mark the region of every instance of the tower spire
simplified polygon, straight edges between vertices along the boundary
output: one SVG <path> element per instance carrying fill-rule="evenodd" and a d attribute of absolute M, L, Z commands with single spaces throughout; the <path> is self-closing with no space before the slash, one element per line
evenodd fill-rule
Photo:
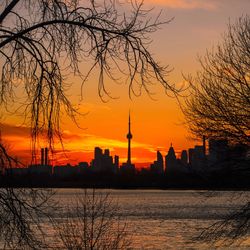
<path fill-rule="evenodd" d="M 132 137 L 131 128 L 130 111 L 129 109 L 129 113 L 128 126 L 128 132 L 127 136 L 128 142 L 128 151 L 127 164 L 130 165 L 131 165 L 131 141 Z"/>

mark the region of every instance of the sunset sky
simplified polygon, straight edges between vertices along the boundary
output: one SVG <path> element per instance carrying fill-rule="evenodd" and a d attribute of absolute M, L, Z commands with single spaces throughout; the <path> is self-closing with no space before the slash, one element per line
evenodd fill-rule
<path fill-rule="evenodd" d="M 80 83 L 72 77 L 72 81 L 76 81 L 69 93 L 71 99 L 85 115 L 78 117 L 78 123 L 83 129 L 79 128 L 66 117 L 63 123 L 65 153 L 60 153 L 62 148 L 58 147 L 58 152 L 55 158 L 57 164 L 69 162 L 73 164 L 82 161 L 90 161 L 93 157 L 94 147 L 109 148 L 112 155 L 119 154 L 121 162 L 125 162 L 127 153 L 127 142 L 126 138 L 128 123 L 128 114 L 130 109 L 133 139 L 132 144 L 132 161 L 141 167 L 143 162 L 145 166 L 156 159 L 156 150 L 160 150 L 165 157 L 171 142 L 177 153 L 198 143 L 190 139 L 187 130 L 183 124 L 184 120 L 176 100 L 165 95 L 164 90 L 161 86 L 155 85 L 151 89 L 154 94 L 152 99 L 145 92 L 139 97 L 128 98 L 128 85 L 119 85 L 108 82 L 106 86 L 113 99 L 106 97 L 104 103 L 98 95 L 98 86 L 94 76 L 90 77 L 83 90 L 83 99 L 80 103 Z M 200 68 L 197 61 L 198 55 L 205 55 L 206 49 L 210 49 L 219 42 L 226 31 L 229 21 L 233 23 L 242 15 L 249 13 L 250 9 L 250 0 L 144 0 L 145 7 L 155 7 L 152 13 L 157 14 L 161 9 L 164 20 L 174 18 L 172 22 L 164 26 L 151 36 L 152 42 L 150 49 L 157 60 L 163 65 L 167 65 L 173 69 L 168 78 L 169 82 L 181 86 L 183 82 L 182 74 L 193 74 Z M 28 159 L 30 154 L 29 128 L 22 126 L 22 118 L 9 116 L 3 118 L 2 129 L 2 135 L 12 152 L 19 157 Z M 84 73 L 84 64 L 81 69 Z"/>

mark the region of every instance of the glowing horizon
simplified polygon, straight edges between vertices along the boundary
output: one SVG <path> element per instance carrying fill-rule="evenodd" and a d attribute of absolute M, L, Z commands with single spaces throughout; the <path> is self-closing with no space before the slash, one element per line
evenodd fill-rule
<path fill-rule="evenodd" d="M 156 151 L 159 149 L 165 157 L 172 141 L 176 153 L 202 143 L 190 140 L 190 136 L 184 123 L 183 115 L 176 99 L 166 96 L 162 87 L 152 83 L 151 90 L 153 96 L 149 97 L 144 91 L 139 98 L 135 97 L 129 100 L 128 87 L 125 78 L 123 86 L 110 81 L 106 81 L 106 89 L 113 98 L 104 97 L 106 102 L 102 101 L 98 95 L 97 77 L 94 73 L 83 87 L 83 96 L 80 96 L 81 80 L 72 75 L 68 78 L 72 84 L 67 93 L 73 104 L 77 106 L 78 110 L 85 115 L 76 117 L 78 125 L 84 129 L 80 129 L 66 117 L 63 118 L 62 129 L 63 133 L 65 153 L 63 153 L 60 144 L 56 143 L 55 148 L 57 155 L 57 162 L 63 164 L 69 162 L 73 164 L 82 161 L 90 161 L 93 157 L 94 147 L 109 148 L 112 155 L 120 155 L 120 162 L 125 162 L 127 155 L 127 121 L 129 108 L 131 110 L 132 128 L 132 159 L 136 164 L 153 162 L 156 158 Z M 229 20 L 233 23 L 236 19 L 245 14 L 250 7 L 250 1 L 246 0 L 235 1 L 231 0 L 223 0 L 219 1 L 213 0 L 144 0 L 146 10 L 155 7 L 152 14 L 156 15 L 162 9 L 162 18 L 167 21 L 174 17 L 173 21 L 163 27 L 151 36 L 152 42 L 150 46 L 153 55 L 163 66 L 170 65 L 168 69 L 173 69 L 168 76 L 169 83 L 181 86 L 184 82 L 182 74 L 194 74 L 200 67 L 197 61 L 197 55 L 203 55 L 221 40 L 222 35 L 226 31 Z M 16 116 L 1 113 L 3 122 L 1 125 L 3 138 L 12 153 L 28 162 L 31 154 L 29 124 L 24 124 L 21 113 Z M 86 66 L 89 62 L 83 62 L 80 69 L 84 72 Z M 47 147 L 41 140 L 39 147 Z"/>
<path fill-rule="evenodd" d="M 123 140 L 111 139 L 84 133 L 80 134 L 74 134 L 68 131 L 63 131 L 63 138 L 65 150 L 61 149 L 59 145 L 55 145 L 55 151 L 52 157 L 50 152 L 50 160 L 53 161 L 53 165 L 70 163 L 72 164 L 76 164 L 83 161 L 90 163 L 94 156 L 94 148 L 99 146 L 102 150 L 109 149 L 112 156 L 117 155 L 120 157 L 120 162 L 122 163 L 127 161 L 127 149 L 128 145 L 125 135 Z M 16 156 L 27 164 L 30 164 L 31 155 L 29 135 L 29 128 L 9 125 L 5 124 L 1 124 L 1 130 L 5 131 L 3 138 L 10 152 L 16 153 Z M 143 163 L 145 168 L 146 167 L 155 160 L 157 149 L 165 156 L 168 150 L 168 146 L 162 146 L 142 143 L 132 140 L 132 162 L 140 167 Z M 36 152 L 38 164 L 40 161 L 40 149 Z M 179 156 L 180 149 L 175 151 Z M 41 144 L 41 148 L 46 146 Z M 16 147 L 12 147 L 14 143 Z"/>

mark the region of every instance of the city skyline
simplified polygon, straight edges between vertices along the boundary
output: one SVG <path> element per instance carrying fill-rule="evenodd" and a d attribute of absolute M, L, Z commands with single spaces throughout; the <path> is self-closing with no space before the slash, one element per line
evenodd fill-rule
<path fill-rule="evenodd" d="M 149 167 L 145 166 L 140 169 L 136 169 L 130 158 L 131 154 L 130 149 L 130 143 L 128 143 L 128 157 L 126 162 L 120 162 L 119 155 L 112 155 L 109 149 L 103 149 L 99 147 L 94 148 L 93 157 L 91 162 L 81 161 L 74 165 L 69 163 L 62 165 L 53 164 L 53 159 L 50 159 L 48 148 L 41 148 L 39 162 L 31 164 L 25 167 L 18 167 L 18 165 L 3 169 L 0 173 L 0 177 L 6 176 L 10 180 L 17 178 L 19 185 L 27 185 L 26 177 L 33 177 L 36 182 L 38 177 L 40 185 L 53 185 L 54 180 L 57 184 L 55 185 L 65 185 L 61 181 L 66 180 L 70 185 L 74 185 L 70 181 L 76 178 L 78 185 L 84 180 L 89 177 L 88 185 L 95 185 L 95 176 L 99 178 L 103 176 L 102 185 L 106 186 L 110 184 L 117 187 L 117 180 L 121 179 L 123 183 L 131 184 L 129 180 L 132 180 L 133 185 L 150 185 L 151 181 L 154 180 L 155 185 L 163 186 L 168 185 L 193 185 L 201 185 L 200 180 L 207 176 L 211 177 L 214 173 L 217 175 L 225 175 L 232 164 L 243 164 L 249 161 L 249 148 L 245 145 L 230 145 L 227 140 L 223 139 L 218 140 L 212 139 L 205 139 L 204 136 L 202 145 L 196 145 L 192 148 L 182 150 L 181 157 L 177 157 L 172 142 L 165 156 L 159 151 L 155 152 L 155 161 L 151 163 Z M 209 178 L 204 184 L 205 186 L 213 182 L 213 178 Z M 131 140 L 131 136 L 127 136 L 128 142 Z M 131 131 L 129 126 L 128 135 L 130 135 Z M 108 182 L 110 177 L 112 183 Z M 239 176 L 242 176 L 239 170 Z"/>
<path fill-rule="evenodd" d="M 134 120 L 133 133 L 137 136 L 133 137 L 133 161 L 139 166 L 154 161 L 155 151 L 159 150 L 166 153 L 171 142 L 173 142 L 178 154 L 185 148 L 193 147 L 196 142 L 190 140 L 190 136 L 184 124 L 183 116 L 175 98 L 166 96 L 163 88 L 152 83 L 151 98 L 144 92 L 139 98 L 132 96 L 132 101 L 128 95 L 128 85 L 123 78 L 124 85 L 117 85 L 111 81 L 107 83 L 107 90 L 113 98 L 105 96 L 103 101 L 99 96 L 96 76 L 95 73 L 83 87 L 83 96 L 80 98 L 81 81 L 73 76 L 70 76 L 70 82 L 74 83 L 67 93 L 78 110 L 85 115 L 76 117 L 80 129 L 65 116 L 63 120 L 62 128 L 66 157 L 59 143 L 55 143 L 55 149 L 58 155 L 58 163 L 68 162 L 75 163 L 84 158 L 91 160 L 93 148 L 97 145 L 110 148 L 111 152 L 120 155 L 122 160 L 127 160 L 127 144 L 123 135 L 128 131 L 126 122 L 128 109 L 130 109 Z M 229 22 L 233 23 L 239 17 L 247 13 L 250 3 L 244 0 L 238 1 L 198 1 L 194 0 L 156 1 L 146 0 L 144 4 L 145 8 L 155 7 L 153 17 L 162 10 L 162 19 L 167 20 L 174 18 L 169 24 L 165 25 L 151 37 L 152 41 L 150 45 L 152 52 L 163 65 L 170 65 L 168 69 L 174 69 L 169 73 L 168 82 L 181 87 L 184 82 L 182 74 L 193 74 L 200 68 L 197 59 L 197 55 L 203 55 L 209 49 L 220 42 Z M 3 138 L 12 153 L 28 163 L 30 158 L 30 124 L 24 123 L 21 111 L 16 117 L 3 113 L 1 127 Z M 79 66 L 84 70 L 88 63 L 84 62 Z M 41 138 L 39 147 L 46 147 Z"/>
<path fill-rule="evenodd" d="M 72 161 L 72 159 L 66 157 L 66 160 L 61 162 L 61 161 L 57 159 L 58 155 L 58 153 L 57 152 L 53 153 L 49 152 L 48 147 L 44 147 L 44 148 L 39 149 L 36 154 L 35 159 L 36 164 L 40 162 L 41 165 L 63 165 L 67 164 L 74 165 L 79 163 L 80 162 L 87 162 L 91 165 L 92 160 L 93 162 L 93 150 L 89 153 L 92 155 L 88 158 L 84 157 L 77 160 L 79 161 Z M 143 168 L 147 168 L 149 169 L 153 162 L 153 159 L 152 161 L 144 162 L 136 162 L 134 157 L 133 159 L 133 149 L 136 148 L 131 141 L 133 137 L 131 130 L 131 112 L 129 109 L 128 116 L 128 131 L 126 135 L 127 136 L 123 136 L 127 139 L 127 144 L 126 144 L 124 138 L 124 143 L 127 145 L 126 152 L 126 157 L 121 157 L 118 155 L 120 162 L 126 166 L 134 166 L 138 169 Z M 160 152 L 164 155 L 168 155 L 169 149 L 166 145 L 167 150 L 160 150 L 159 146 L 156 149 L 152 149 L 152 153 L 155 155 L 156 152 Z M 113 153 L 112 149 L 108 147 L 103 146 L 95 145 L 94 149 L 105 150 L 109 150 L 107 151 Z M 176 149 L 175 152 L 178 159 L 181 159 L 181 154 L 183 150 L 184 149 Z M 31 164 L 30 163 L 30 162 L 22 162 L 22 164 L 27 165 Z M 62 152 L 62 153 L 66 155 L 67 154 L 67 150 Z M 171 149 L 173 144 L 173 143 L 172 142 L 169 144 Z M 95 157 L 96 153 L 94 153 Z"/>
<path fill-rule="evenodd" d="M 5 0 L 0 2 L 0 188 L 0 249 L 84 249 L 117 250 L 140 249 L 233 249 L 250 248 L 250 100 L 250 0 Z"/>

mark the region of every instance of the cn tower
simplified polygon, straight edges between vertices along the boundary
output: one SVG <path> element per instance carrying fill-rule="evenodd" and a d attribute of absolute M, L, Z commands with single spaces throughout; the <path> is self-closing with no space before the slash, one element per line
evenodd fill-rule
<path fill-rule="evenodd" d="M 131 141 L 132 137 L 131 130 L 130 113 L 129 111 L 129 115 L 128 130 L 127 138 L 128 140 L 128 154 L 127 161 L 127 165 L 131 165 Z"/>

